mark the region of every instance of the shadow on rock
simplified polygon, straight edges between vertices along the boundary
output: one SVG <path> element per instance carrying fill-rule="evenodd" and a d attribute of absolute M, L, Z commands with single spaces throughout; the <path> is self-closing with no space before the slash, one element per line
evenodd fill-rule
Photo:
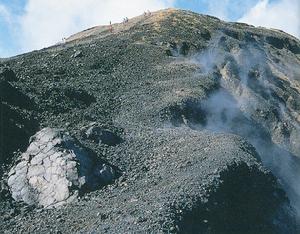
<path fill-rule="evenodd" d="M 245 164 L 232 166 L 220 174 L 221 183 L 216 190 L 208 197 L 206 202 L 200 201 L 196 203 L 189 209 L 183 210 L 182 215 L 178 217 L 177 224 L 181 233 L 279 233 L 296 233 L 296 228 L 295 221 L 293 217 L 293 213 L 289 205 L 288 200 L 283 191 L 279 189 L 275 178 L 268 173 L 263 174 L 255 168 L 250 168 Z"/>
<path fill-rule="evenodd" d="M 55 87 L 44 91 L 42 95 L 41 104 L 43 110 L 51 111 L 58 114 L 58 113 L 71 111 L 72 109 L 79 108 L 84 108 L 89 107 L 92 103 L 96 102 L 96 98 L 92 95 L 90 94 L 86 91 L 81 89 L 77 89 L 69 87 L 64 88 L 62 87 Z"/>
<path fill-rule="evenodd" d="M 5 102 L 11 105 L 26 109 L 33 109 L 34 107 L 34 103 L 28 96 L 24 94 L 20 91 L 14 87 L 8 82 L 4 80 L 0 80 L 0 98 L 1 102 Z"/>
<path fill-rule="evenodd" d="M 83 129 L 83 137 L 92 141 L 98 144 L 103 144 L 111 146 L 114 146 L 119 144 L 123 142 L 124 140 L 115 133 L 103 127 L 98 126 L 94 124 L 91 125 Z"/>
<path fill-rule="evenodd" d="M 0 103 L 0 130 L 1 128 L 0 135 L 0 159 L 1 165 L 10 163 L 12 159 L 11 157 L 13 152 L 19 150 L 25 150 L 28 145 L 28 140 L 30 136 L 34 134 L 38 127 L 39 126 L 38 121 L 31 116 L 26 116 L 25 114 L 18 110 L 13 109 L 13 108 L 6 104 Z"/>

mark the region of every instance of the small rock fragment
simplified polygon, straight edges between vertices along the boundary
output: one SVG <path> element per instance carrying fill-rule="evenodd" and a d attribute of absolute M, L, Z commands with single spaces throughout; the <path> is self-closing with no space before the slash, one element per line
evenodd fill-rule
<path fill-rule="evenodd" d="M 76 51 L 71 57 L 72 58 L 78 58 L 83 56 L 83 55 L 82 51 L 78 50 L 80 51 Z"/>
<path fill-rule="evenodd" d="M 122 143 L 122 139 L 118 136 L 112 132 L 110 131 L 97 126 L 92 126 L 86 130 L 85 134 L 86 138 L 90 139 L 97 143 L 102 143 L 107 145 L 112 146 Z"/>

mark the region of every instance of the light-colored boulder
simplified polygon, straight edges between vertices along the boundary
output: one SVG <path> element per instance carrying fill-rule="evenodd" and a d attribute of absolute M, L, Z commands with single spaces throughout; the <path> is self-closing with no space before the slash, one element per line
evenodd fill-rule
<path fill-rule="evenodd" d="M 30 144 L 26 152 L 21 155 L 21 161 L 11 169 L 9 174 L 8 183 L 13 198 L 18 201 L 23 201 L 29 204 L 34 204 L 45 207 L 56 207 L 68 203 L 77 197 L 80 190 L 84 189 L 86 191 L 96 189 L 104 185 L 112 182 L 116 176 L 116 171 L 109 165 L 98 159 L 90 152 L 82 146 L 65 131 L 58 129 L 45 128 L 40 131 L 30 138 Z"/>

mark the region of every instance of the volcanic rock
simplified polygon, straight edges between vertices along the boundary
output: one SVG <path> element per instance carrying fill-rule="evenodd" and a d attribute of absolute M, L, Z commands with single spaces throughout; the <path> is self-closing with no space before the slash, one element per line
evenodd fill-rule
<path fill-rule="evenodd" d="M 18 80 L 13 70 L 8 67 L 0 67 L 0 80 L 2 79 L 6 81 L 16 81 Z"/>
<path fill-rule="evenodd" d="M 105 129 L 99 126 L 93 125 L 91 126 L 89 126 L 88 129 L 86 129 L 84 134 L 86 138 L 91 140 L 97 143 L 102 143 L 110 146 L 114 146 L 121 143 L 123 140 L 119 136 L 107 129 Z"/>
<path fill-rule="evenodd" d="M 2 180 L 4 184 L 9 181 L 11 193 L 0 199 L 0 224 L 5 233 L 16 233 L 21 230 L 27 233 L 170 233 L 299 233 L 300 219 L 299 163 L 300 86 L 299 39 L 280 31 L 238 23 L 228 23 L 212 17 L 181 10 L 167 9 L 131 19 L 125 24 L 113 24 L 112 34 L 107 25 L 94 27 L 69 37 L 65 43 L 0 61 L 4 67 L 10 67 L 19 77 L 18 81 L 5 81 L 3 87 L 28 97 L 32 103 L 22 104 L 23 99 L 11 97 L 8 91 L 0 106 L 10 115 L 3 115 L 0 124 L 1 129 L 11 128 L 0 135 L 4 142 L 0 148 L 6 150 Z M 29 157 L 27 151 L 29 137 L 43 127 L 51 127 L 54 137 L 46 144 L 44 140 L 32 138 L 29 149 L 37 154 Z M 10 199 L 12 194 L 20 200 L 27 199 L 31 203 L 51 207 L 64 203 L 68 204 L 57 209 L 38 209 Z M 44 182 L 50 164 L 54 164 L 59 175 L 50 182 Z M 55 191 L 49 200 L 43 198 L 45 191 L 40 187 L 39 182 Z M 60 163 L 72 164 L 71 170 L 66 171 Z M 117 167 L 123 172 L 121 178 L 116 178 Z M 24 177 L 11 183 L 18 172 Z M 37 142 L 46 146 L 42 149 L 34 147 Z M 69 203 L 78 193 L 84 196 Z M 76 51 L 81 51 L 83 56 L 74 58 Z M 53 182 L 62 179 L 61 188 Z M 26 188 L 22 195 L 19 190 L 22 185 Z M 61 203 L 53 201 L 56 193 Z M 17 156 L 19 152 L 23 152 L 21 162 Z M 17 211 L 5 217 L 12 208 Z M 14 170 L 8 175 L 12 161 Z M 52 150 L 61 156 L 54 158 Z M 29 183 L 33 184 L 37 189 L 30 189 Z M 92 169 L 80 171 L 82 166 Z M 50 160 L 44 163 L 44 156 Z M 63 142 L 55 144 L 53 140 Z"/>
<path fill-rule="evenodd" d="M 78 58 L 83 56 L 82 51 L 75 51 L 75 53 L 70 57 L 73 58 Z"/>
<path fill-rule="evenodd" d="M 32 100 L 26 95 L 24 94 L 19 90 L 10 84 L 10 82 L 3 80 L 0 79 L 0 98 L 1 102 L 6 102 L 12 105 L 21 107 L 22 108 L 32 108 L 33 104 Z"/>
<path fill-rule="evenodd" d="M 113 168 L 97 159 L 81 146 L 67 133 L 57 129 L 44 128 L 33 136 L 30 141 L 30 145 L 22 155 L 21 160 L 17 165 L 13 167 L 9 173 L 8 184 L 10 188 L 13 198 L 18 201 L 23 201 L 28 204 L 33 204 L 45 207 L 59 206 L 73 200 L 83 188 L 91 190 L 112 182 L 116 177 L 116 173 Z"/>

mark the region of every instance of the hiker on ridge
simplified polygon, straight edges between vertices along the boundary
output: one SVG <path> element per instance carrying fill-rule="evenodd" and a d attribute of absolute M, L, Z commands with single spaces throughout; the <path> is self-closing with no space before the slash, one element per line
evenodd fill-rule
<path fill-rule="evenodd" d="M 111 34 L 113 31 L 113 29 L 111 21 L 110 20 L 109 30 Z"/>

